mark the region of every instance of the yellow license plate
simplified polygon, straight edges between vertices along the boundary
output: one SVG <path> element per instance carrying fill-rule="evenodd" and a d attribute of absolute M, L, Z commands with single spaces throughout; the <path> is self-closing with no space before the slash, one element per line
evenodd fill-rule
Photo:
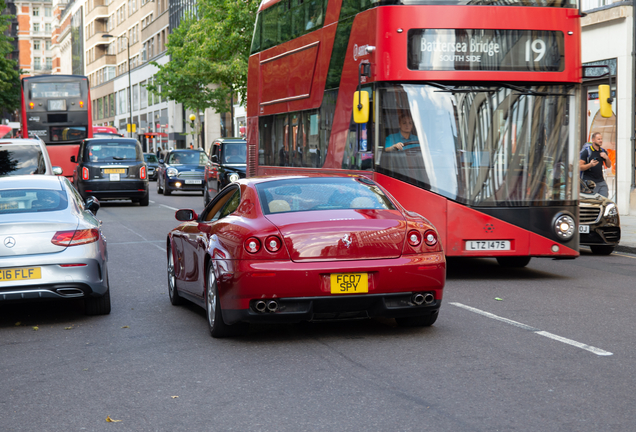
<path fill-rule="evenodd" d="M 0 269 L 0 282 L 7 282 L 11 281 L 20 280 L 41 279 L 41 267 L 31 267 L 29 268 L 22 268 Z"/>
<path fill-rule="evenodd" d="M 118 168 L 116 169 L 104 169 L 103 173 L 104 172 L 106 174 L 124 174 L 126 173 L 126 169 L 122 168 Z"/>
<path fill-rule="evenodd" d="M 343 274 L 330 274 L 331 288 L 331 294 L 347 294 L 368 293 L 368 273 L 347 273 Z"/>

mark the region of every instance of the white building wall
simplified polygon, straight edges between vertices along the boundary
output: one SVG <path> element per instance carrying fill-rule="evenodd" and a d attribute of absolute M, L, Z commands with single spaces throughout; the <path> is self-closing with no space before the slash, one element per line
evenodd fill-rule
<path fill-rule="evenodd" d="M 591 12 L 581 20 L 582 26 L 582 63 L 617 58 L 617 74 L 615 112 L 617 117 L 616 144 L 616 173 L 617 189 L 616 202 L 621 214 L 629 214 L 630 206 L 631 182 L 633 167 L 632 162 L 631 123 L 633 83 L 632 58 L 632 7 L 622 6 L 595 12 Z"/>

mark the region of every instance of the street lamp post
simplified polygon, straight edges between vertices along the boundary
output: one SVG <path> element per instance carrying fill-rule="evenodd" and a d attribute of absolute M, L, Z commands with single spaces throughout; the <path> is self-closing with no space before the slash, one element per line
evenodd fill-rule
<path fill-rule="evenodd" d="M 130 134 L 131 139 L 132 137 L 133 130 L 132 111 L 133 110 L 132 103 L 132 87 L 131 83 L 130 62 L 130 46 L 129 39 L 127 35 L 123 35 L 120 37 L 125 37 L 127 41 L 127 66 L 129 86 L 128 92 L 129 100 L 129 116 Z M 112 38 L 116 36 L 109 34 L 103 34 L 102 37 L 105 38 Z"/>

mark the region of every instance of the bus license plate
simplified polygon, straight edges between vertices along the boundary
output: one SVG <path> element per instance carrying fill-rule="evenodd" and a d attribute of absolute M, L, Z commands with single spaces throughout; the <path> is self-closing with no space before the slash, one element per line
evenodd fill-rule
<path fill-rule="evenodd" d="M 368 293 L 368 273 L 347 273 L 345 274 L 330 274 L 331 288 L 331 294 L 347 294 Z"/>
<path fill-rule="evenodd" d="M 185 184 L 200 184 L 203 182 L 200 180 L 185 180 Z"/>
<path fill-rule="evenodd" d="M 588 234 L 590 232 L 589 229 L 589 225 L 580 225 L 579 228 L 579 233 Z"/>
<path fill-rule="evenodd" d="M 489 240 L 485 241 L 466 241 L 466 251 L 491 250 L 511 250 L 510 241 L 506 240 Z"/>
<path fill-rule="evenodd" d="M 126 169 L 124 168 L 106 168 L 108 169 L 104 169 L 104 173 L 107 174 L 124 174 L 126 173 Z"/>
<path fill-rule="evenodd" d="M 31 267 L 29 268 L 22 268 L 0 269 L 0 282 L 8 282 L 18 280 L 22 280 L 41 279 L 41 267 Z"/>

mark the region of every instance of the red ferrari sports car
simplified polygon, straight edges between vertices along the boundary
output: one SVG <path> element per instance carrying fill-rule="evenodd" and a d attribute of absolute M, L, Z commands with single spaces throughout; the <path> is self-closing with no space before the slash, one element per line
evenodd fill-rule
<path fill-rule="evenodd" d="M 177 210 L 176 219 L 183 222 L 167 235 L 167 265 L 170 301 L 176 306 L 186 299 L 206 308 L 210 332 L 213 337 L 226 337 L 244 331 L 247 323 L 296 322 L 381 316 L 395 318 L 400 326 L 430 326 L 436 321 L 441 303 L 446 274 L 446 263 L 437 232 L 428 220 L 418 214 L 407 211 L 376 183 L 364 177 L 298 176 L 242 179 L 227 186 L 206 206 L 201 215 L 190 209 Z"/>

